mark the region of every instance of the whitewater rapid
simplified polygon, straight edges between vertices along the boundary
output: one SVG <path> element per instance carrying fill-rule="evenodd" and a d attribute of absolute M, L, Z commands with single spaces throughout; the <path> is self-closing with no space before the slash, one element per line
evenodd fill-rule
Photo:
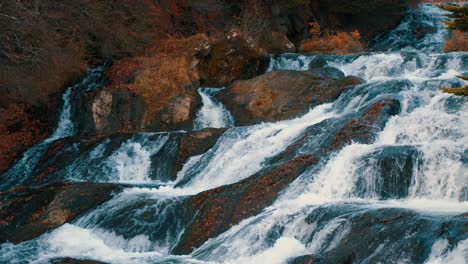
<path fill-rule="evenodd" d="M 164 182 L 163 186 L 154 188 L 140 187 L 127 188 L 97 208 L 76 220 L 38 238 L 15 245 L 7 243 L 0 247 L 0 260 L 12 263 L 44 263 L 55 257 L 71 257 L 97 260 L 112 263 L 286 263 L 293 258 L 305 255 L 334 256 L 346 249 L 347 238 L 361 237 L 360 244 L 369 246 L 370 253 L 360 258 L 358 263 L 411 263 L 414 258 L 423 257 L 422 263 L 466 263 L 468 258 L 468 235 L 456 241 L 431 231 L 435 227 L 466 220 L 468 208 L 468 103 L 465 98 L 442 93 L 438 88 L 465 85 L 457 76 L 468 73 L 468 52 L 440 53 L 447 32 L 441 22 L 443 12 L 430 5 L 423 5 L 419 11 L 414 11 L 394 30 L 378 37 L 373 47 L 373 52 L 343 56 L 324 55 L 328 65 L 339 69 L 346 74 L 361 77 L 366 82 L 343 93 L 335 102 L 317 106 L 304 115 L 293 119 L 238 128 L 225 107 L 213 97 L 219 88 L 201 88 L 199 92 L 203 103 L 194 122 L 194 129 L 212 128 L 228 128 L 211 149 L 200 155 L 191 157 L 177 175 L 177 179 Z M 401 102 L 401 112 L 391 118 L 370 145 L 354 142 L 338 151 L 328 154 L 316 165 L 310 167 L 283 191 L 275 202 L 259 214 L 245 219 L 225 232 L 208 240 L 189 255 L 177 256 L 170 253 L 184 232 L 184 199 L 201 192 L 243 180 L 267 167 L 269 159 L 281 153 L 300 138 L 308 128 L 316 128 L 312 139 L 298 150 L 297 155 L 311 152 L 334 131 L 336 125 L 357 117 L 374 104 L 388 98 Z M 152 157 L 163 155 L 162 150 L 171 147 L 171 133 L 141 133 L 125 139 L 109 156 L 104 154 L 112 139 L 102 142 L 89 153 L 65 167 L 67 180 L 130 183 L 162 183 L 152 178 Z M 270 70 L 290 70 L 307 71 L 309 63 L 318 56 L 283 54 L 271 56 Z M 71 92 L 66 91 L 58 129 L 50 140 L 73 135 L 73 126 L 69 116 Z M 434 32 L 419 40 L 414 39 L 409 29 L 417 23 L 433 25 Z M 397 193 L 384 194 L 384 173 L 395 177 L 394 185 L 399 188 Z M 398 176 L 409 173 L 409 182 L 403 185 Z M 368 235 L 365 228 L 375 225 L 381 229 Z M 389 156 L 392 163 L 392 172 L 382 165 Z M 412 246 L 423 248 L 423 253 L 411 252 Z"/>

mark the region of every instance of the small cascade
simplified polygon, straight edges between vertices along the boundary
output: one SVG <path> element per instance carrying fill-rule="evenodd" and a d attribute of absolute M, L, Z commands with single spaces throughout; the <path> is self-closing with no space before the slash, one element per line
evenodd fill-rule
<path fill-rule="evenodd" d="M 303 71 L 308 70 L 309 64 L 315 56 L 309 56 L 293 54 L 280 54 L 278 55 L 270 55 L 270 64 L 267 70 L 269 72 L 275 70 L 288 70 Z"/>
<path fill-rule="evenodd" d="M 446 31 L 440 20 L 443 13 L 431 5 L 422 5 L 421 10 L 411 11 L 399 27 L 378 37 L 372 44 L 376 52 L 342 56 L 330 55 L 322 56 L 330 66 L 363 79 L 365 83 L 348 89 L 333 102 L 317 106 L 304 115 L 293 119 L 236 128 L 228 111 L 214 96 L 220 89 L 203 87 L 199 91 L 203 104 L 194 123 L 194 128 L 223 127 L 228 128 L 209 151 L 190 158 L 177 174 L 177 179 L 168 178 L 167 164 L 174 161 L 175 148 L 184 132 L 146 133 L 105 137 L 87 150 L 79 149 L 79 141 L 60 153 L 59 158 L 74 157 L 54 172 L 70 181 L 89 181 L 118 183 L 126 187 L 106 202 L 83 214 L 77 219 L 35 239 L 14 245 L 10 243 L 0 244 L 0 262 L 17 263 L 45 263 L 55 258 L 70 257 L 117 263 L 287 263 L 302 257 L 328 263 L 444 263 L 455 264 L 467 262 L 468 162 L 468 105 L 465 98 L 442 93 L 439 88 L 468 84 L 455 76 L 468 73 L 468 52 L 440 54 Z M 241 181 L 256 174 L 277 167 L 284 153 L 293 156 L 317 154 L 321 160 L 304 170 L 261 211 L 251 214 L 244 213 L 251 208 L 236 207 L 231 216 L 248 215 L 212 236 L 186 256 L 173 255 L 178 245 L 196 221 L 204 232 L 217 224 L 219 208 L 210 208 L 209 199 L 218 199 L 216 207 L 228 206 L 231 193 L 217 187 L 233 184 L 235 192 L 242 192 L 248 183 Z M 351 142 L 340 149 L 322 151 L 344 125 L 355 122 L 374 105 L 388 99 L 399 101 L 401 110 L 381 125 L 371 125 L 375 134 L 370 141 Z M 64 94 L 64 103 L 58 128 L 51 138 L 30 149 L 25 155 L 39 159 L 50 141 L 73 135 L 73 125 L 70 121 L 71 100 L 74 89 Z M 289 70 L 306 71 L 315 56 L 282 54 L 271 56 L 270 70 Z M 2 183 L 15 184 L 32 172 L 37 162 L 20 160 L 14 168 L 17 172 L 2 175 Z M 423 37 L 415 35 L 414 28 L 420 25 L 431 31 Z M 274 184 L 265 186 L 265 196 L 269 196 Z"/>
<path fill-rule="evenodd" d="M 433 264 L 456 263 L 465 263 L 467 259 L 468 245 L 468 239 L 461 241 L 455 248 L 451 249 L 449 242 L 445 239 L 441 239 L 435 243 L 432 247 L 431 254 L 429 258 L 424 264 Z"/>
<path fill-rule="evenodd" d="M 369 45 L 371 50 L 376 51 L 414 50 L 418 50 L 426 52 L 440 52 L 444 46 L 447 33 L 444 24 L 440 23 L 441 20 L 447 20 L 443 15 L 449 13 L 430 4 L 422 4 L 420 8 L 409 12 L 400 24 L 396 28 L 377 37 Z M 421 32 L 425 32 L 425 34 L 421 34 Z"/>
<path fill-rule="evenodd" d="M 336 114 L 330 111 L 331 104 L 324 104 L 313 109 L 304 116 L 294 119 L 272 123 L 268 123 L 247 127 L 239 127 L 233 128 L 224 133 L 215 146 L 206 153 L 199 157 L 194 157 L 195 162 L 187 162 L 186 166 L 181 170 L 185 173 L 178 175 L 177 186 L 183 187 L 190 190 L 189 193 L 198 192 L 239 181 L 257 172 L 264 167 L 264 163 L 267 158 L 277 155 L 296 139 L 307 127 L 327 119 L 333 118 Z"/>
<path fill-rule="evenodd" d="M 19 185 L 29 179 L 30 175 L 46 150 L 51 143 L 62 138 L 73 136 L 75 132 L 73 121 L 71 120 L 72 114 L 72 102 L 75 93 L 87 91 L 101 87 L 105 80 L 103 73 L 103 67 L 97 67 L 89 72 L 80 83 L 68 88 L 62 97 L 63 102 L 57 126 L 51 136 L 27 150 L 23 155 L 22 158 L 15 162 L 12 168 L 0 175 L 0 190 L 4 190 L 16 185 Z"/>
<path fill-rule="evenodd" d="M 186 133 L 182 132 L 173 132 L 167 133 L 164 132 L 160 133 L 118 134 L 96 140 L 93 144 L 89 145 L 85 148 L 79 148 L 80 144 L 86 144 L 86 141 L 81 141 L 73 142 L 68 146 L 62 149 L 47 161 L 36 168 L 34 172 L 36 175 L 49 168 L 54 168 L 52 172 L 48 173 L 48 178 L 41 181 L 46 182 L 60 180 L 65 180 L 71 182 L 81 182 L 85 181 L 102 182 L 108 182 L 143 185 L 147 184 L 153 186 L 167 183 L 171 181 L 169 174 L 171 170 L 181 137 Z"/>
<path fill-rule="evenodd" d="M 231 127 L 235 124 L 232 116 L 223 104 L 214 97 L 217 93 L 224 88 L 200 88 L 199 93 L 202 99 L 203 106 L 202 107 L 197 114 L 194 123 L 194 130 L 200 130 L 206 128 L 220 128 Z"/>

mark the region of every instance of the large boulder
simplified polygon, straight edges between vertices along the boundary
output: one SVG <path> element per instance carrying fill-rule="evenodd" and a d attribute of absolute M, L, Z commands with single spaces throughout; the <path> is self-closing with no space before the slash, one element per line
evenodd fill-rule
<path fill-rule="evenodd" d="M 8 241 L 15 243 L 30 240 L 64 224 L 72 221 L 77 217 L 111 198 L 113 192 L 119 190 L 118 186 L 110 184 L 84 183 L 54 183 L 38 187 L 30 187 L 22 186 L 0 193 L 0 244 Z"/>
<path fill-rule="evenodd" d="M 158 55 L 150 55 L 123 59 L 116 61 L 104 71 L 108 80 L 104 88 L 85 92 L 76 98 L 74 120 L 78 125 L 78 133 L 96 132 L 100 133 L 116 131 L 125 132 L 132 132 L 182 130 L 190 130 L 201 100 L 197 92 L 198 82 L 198 76 L 195 66 L 195 60 L 190 53 L 195 53 L 196 46 L 205 40 L 205 35 L 197 35 L 191 38 L 173 40 L 176 46 L 170 51 L 166 50 L 162 51 L 158 50 L 154 51 Z M 171 53 L 179 51 L 178 57 Z"/>
<path fill-rule="evenodd" d="M 253 42 L 243 38 L 238 32 L 232 32 L 225 37 L 216 41 L 206 49 L 197 54 L 199 61 L 198 68 L 202 86 L 221 87 L 226 86 L 239 79 L 249 79 L 265 72 L 268 67 L 270 59 L 268 54 L 255 46 Z"/>
<path fill-rule="evenodd" d="M 249 125 L 264 122 L 271 122 L 293 118 L 305 113 L 315 106 L 325 103 L 331 102 L 338 98 L 343 91 L 355 85 L 362 83 L 360 78 L 349 76 L 342 78 L 326 78 L 316 75 L 312 72 L 286 71 L 273 71 L 249 80 L 242 81 L 238 81 L 218 94 L 217 98 L 224 103 L 233 116 L 236 121 L 237 125 Z"/>
<path fill-rule="evenodd" d="M 318 158 L 313 155 L 306 155 L 295 158 L 288 162 L 268 168 L 240 182 L 220 187 L 200 193 L 186 200 L 186 206 L 188 210 L 193 212 L 194 217 L 186 227 L 184 232 L 177 244 L 173 249 L 173 254 L 188 254 L 195 248 L 200 246 L 210 238 L 215 237 L 246 218 L 256 215 L 275 201 L 281 191 L 294 180 L 308 167 L 318 162 Z"/>

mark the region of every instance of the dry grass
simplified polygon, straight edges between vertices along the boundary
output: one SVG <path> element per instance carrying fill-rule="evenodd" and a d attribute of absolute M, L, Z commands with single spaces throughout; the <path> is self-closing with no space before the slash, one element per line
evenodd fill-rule
<path fill-rule="evenodd" d="M 443 92 L 452 94 L 462 96 L 468 96 L 468 86 L 466 86 L 462 88 L 443 88 L 441 89 Z"/>
<path fill-rule="evenodd" d="M 362 52 L 364 50 L 364 46 L 361 42 L 361 36 L 358 31 L 348 32 L 335 32 L 337 33 L 324 32 L 318 22 L 309 22 L 310 28 L 309 32 L 311 36 L 309 39 L 305 40 L 301 46 L 301 49 L 306 52 L 317 52 L 331 54 L 346 54 Z"/>
<path fill-rule="evenodd" d="M 115 75 L 112 86 L 116 88 L 122 88 L 131 90 L 143 96 L 145 101 L 145 107 L 144 120 L 146 124 L 150 123 L 154 118 L 162 109 L 169 107 L 173 99 L 178 96 L 195 91 L 190 91 L 191 84 L 199 80 L 199 76 L 196 67 L 195 53 L 208 44 L 208 39 L 203 33 L 186 38 L 161 37 L 154 41 L 143 56 L 136 57 L 130 61 L 124 60 L 120 63 L 115 64 L 109 69 L 111 80 Z M 114 80 L 125 75 L 132 75 L 134 80 L 130 83 L 126 83 L 125 80 Z"/>

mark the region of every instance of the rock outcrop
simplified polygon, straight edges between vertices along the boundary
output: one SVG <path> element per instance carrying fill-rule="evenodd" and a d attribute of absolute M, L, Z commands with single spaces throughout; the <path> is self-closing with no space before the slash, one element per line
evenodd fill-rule
<path fill-rule="evenodd" d="M 221 87 L 226 86 L 237 80 L 248 79 L 264 73 L 268 67 L 270 59 L 268 53 L 256 47 L 252 40 L 244 39 L 239 32 L 231 32 L 225 37 L 214 42 L 209 48 L 198 53 L 197 56 L 199 60 L 198 67 L 202 86 L 215 87 Z"/>
<path fill-rule="evenodd" d="M 249 125 L 264 122 L 271 122 L 293 118 L 305 113 L 317 105 L 334 101 L 345 90 L 355 85 L 362 83 L 360 78 L 349 76 L 341 78 L 326 78 L 317 75 L 313 72 L 285 71 L 273 71 L 249 80 L 236 82 L 218 94 L 217 98 L 224 103 L 233 116 L 236 121 L 236 125 Z"/>
<path fill-rule="evenodd" d="M 312 138 L 316 135 L 313 127 L 305 132 L 304 136 L 298 140 L 298 144 L 293 144 L 276 158 L 270 162 L 277 161 L 273 165 L 240 182 L 203 192 L 187 199 L 186 207 L 191 209 L 196 217 L 186 226 L 185 231 L 174 250 L 175 254 L 187 254 L 210 238 L 214 237 L 228 229 L 232 226 L 249 217 L 257 214 L 272 203 L 277 197 L 279 192 L 295 179 L 307 168 L 315 164 L 329 153 L 343 147 L 352 141 L 365 140 L 370 143 L 389 118 L 399 112 L 399 102 L 389 99 L 377 103 L 370 107 L 359 119 L 362 125 L 361 130 L 355 130 L 351 133 L 344 133 L 349 136 L 341 136 L 347 129 L 348 125 L 344 125 L 335 136 L 332 136 L 332 147 L 330 147 L 330 140 L 325 140 L 319 144 L 318 150 L 310 151 L 308 155 L 306 150 L 302 150 L 301 155 L 295 156 L 297 151 L 308 137 Z M 409 186 L 403 184 L 396 189 L 391 186 L 392 177 L 384 174 L 383 175 L 382 193 L 387 193 L 388 197 L 395 197 L 406 191 L 401 189 Z M 393 162 L 390 157 L 383 157 L 381 162 L 382 170 L 385 170 L 386 163 Z M 397 177 L 404 182 L 409 178 Z"/>
<path fill-rule="evenodd" d="M 173 249 L 173 254 L 189 254 L 194 248 L 198 247 L 210 238 L 215 237 L 246 218 L 256 215 L 275 201 L 281 191 L 290 183 L 294 180 L 308 167 L 318 162 L 318 157 L 313 155 L 306 155 L 295 158 L 286 163 L 268 168 L 244 180 L 234 184 L 220 187 L 200 193 L 186 200 L 186 205 L 187 210 L 192 211 L 194 216 L 193 220 L 186 226 L 183 234 L 178 243 Z"/>
<path fill-rule="evenodd" d="M 401 109 L 399 101 L 394 99 L 387 99 L 377 103 L 370 108 L 358 119 L 352 119 L 345 124 L 335 135 L 331 141 L 329 148 L 329 150 L 334 151 L 339 149 L 348 144 L 352 141 L 367 144 L 372 143 L 378 131 L 381 131 L 391 116 L 399 114 Z"/>
<path fill-rule="evenodd" d="M 119 189 L 116 185 L 108 184 L 85 183 L 53 183 L 53 184 L 35 187 L 20 186 L 5 192 L 0 193 L 0 244 L 9 241 L 13 243 L 17 243 L 35 238 L 46 232 L 73 220 L 78 216 L 104 202 L 110 198 L 113 192 Z"/>

